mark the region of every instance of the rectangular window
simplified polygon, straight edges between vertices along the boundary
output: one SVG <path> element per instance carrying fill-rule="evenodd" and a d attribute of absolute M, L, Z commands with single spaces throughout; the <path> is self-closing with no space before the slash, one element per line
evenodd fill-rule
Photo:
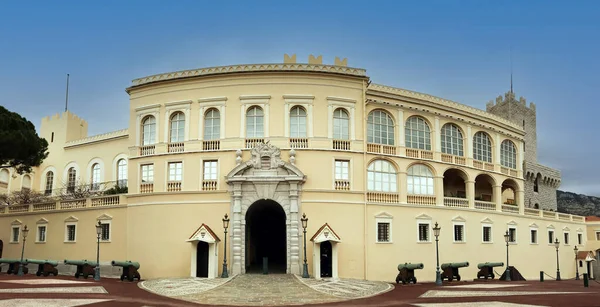
<path fill-rule="evenodd" d="M 570 242 L 569 238 L 570 240 L 570 234 L 568 233 L 563 233 L 564 239 L 564 243 L 565 245 L 569 245 L 570 244 L 569 240 Z"/>
<path fill-rule="evenodd" d="M 549 244 L 553 244 L 554 242 L 554 232 L 553 230 L 549 230 L 548 233 L 548 242 Z"/>
<path fill-rule="evenodd" d="M 428 242 L 430 241 L 429 230 L 429 224 L 427 223 L 419 223 L 418 226 L 419 238 L 418 236 L 419 242 Z"/>
<path fill-rule="evenodd" d="M 46 226 L 38 226 L 37 229 L 37 242 L 46 242 Z"/>
<path fill-rule="evenodd" d="M 203 175 L 204 180 L 217 180 L 217 161 L 215 160 L 211 160 L 209 161 L 204 161 L 203 165 L 204 171 Z"/>
<path fill-rule="evenodd" d="M 69 242 L 75 242 L 76 240 L 76 226 L 75 224 L 71 224 L 66 226 L 66 241 Z"/>
<path fill-rule="evenodd" d="M 516 228 L 509 228 L 508 230 L 509 238 L 509 242 L 512 243 L 516 243 L 517 239 L 517 237 Z"/>
<path fill-rule="evenodd" d="M 152 183 L 153 181 L 153 164 L 147 164 L 141 166 L 141 171 L 142 183 Z"/>
<path fill-rule="evenodd" d="M 578 233 L 577 236 L 578 241 L 578 245 L 582 245 L 583 243 L 583 235 L 580 233 Z"/>
<path fill-rule="evenodd" d="M 492 242 L 491 230 L 492 230 L 491 226 L 483 226 L 483 242 L 490 243 L 488 242 Z"/>
<path fill-rule="evenodd" d="M 11 242 L 19 242 L 20 232 L 20 227 L 18 226 L 14 226 L 13 228 L 12 226 L 12 231 Z"/>
<path fill-rule="evenodd" d="M 537 230 L 533 229 L 531 229 L 530 232 L 530 243 L 532 244 L 536 244 L 538 243 L 537 238 Z"/>
<path fill-rule="evenodd" d="M 377 225 L 377 242 L 390 242 L 390 223 L 388 222 L 378 222 Z"/>
<path fill-rule="evenodd" d="M 104 241 L 109 241 L 110 239 L 110 223 L 105 223 L 107 222 L 102 223 L 101 221 L 101 240 Z"/>
<path fill-rule="evenodd" d="M 181 181 L 182 179 L 182 162 L 169 162 L 168 165 L 169 177 L 169 181 Z"/>
<path fill-rule="evenodd" d="M 335 180 L 349 180 L 349 161 L 345 160 L 335 160 Z"/>
<path fill-rule="evenodd" d="M 600 241 L 600 232 L 595 232 L 595 236 L 597 241 Z"/>
<path fill-rule="evenodd" d="M 454 242 L 464 242 L 464 225 L 454 225 Z"/>

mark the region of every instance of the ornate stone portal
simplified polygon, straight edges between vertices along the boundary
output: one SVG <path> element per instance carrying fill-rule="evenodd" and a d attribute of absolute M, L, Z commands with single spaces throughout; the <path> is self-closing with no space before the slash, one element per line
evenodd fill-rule
<path fill-rule="evenodd" d="M 251 151 L 251 159 L 242 163 L 242 150 L 237 150 L 236 155 L 237 166 L 225 177 L 232 195 L 231 210 L 232 215 L 231 248 L 232 253 L 231 274 L 245 274 L 246 252 L 246 226 L 246 213 L 249 207 L 257 201 L 269 199 L 278 203 L 284 210 L 286 217 L 286 261 L 287 267 L 285 271 L 289 274 L 300 274 L 300 249 L 301 227 L 299 211 L 300 207 L 299 196 L 302 185 L 307 177 L 294 165 L 295 159 L 295 150 L 290 151 L 290 162 L 286 162 L 281 159 L 280 149 L 267 142 L 257 144 Z"/>

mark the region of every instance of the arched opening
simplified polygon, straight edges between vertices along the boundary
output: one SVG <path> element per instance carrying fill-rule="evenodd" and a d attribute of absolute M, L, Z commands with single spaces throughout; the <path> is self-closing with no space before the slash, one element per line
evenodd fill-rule
<path fill-rule="evenodd" d="M 502 203 L 504 204 L 517 205 L 516 198 L 516 192 L 518 188 L 518 186 L 515 181 L 511 179 L 506 179 L 502 184 Z"/>
<path fill-rule="evenodd" d="M 266 261 L 269 273 L 286 273 L 286 215 L 283 209 L 277 202 L 270 200 L 259 200 L 251 205 L 246 214 L 246 272 L 249 273 L 263 272 L 263 263 Z"/>
<path fill-rule="evenodd" d="M 534 204 L 534 209 L 539 209 L 539 204 L 537 203 Z"/>
<path fill-rule="evenodd" d="M 321 277 L 323 278 L 328 277 L 332 277 L 332 260 L 333 256 L 332 251 L 332 245 L 330 241 L 325 241 L 321 243 L 320 244 L 320 257 Z"/>
<path fill-rule="evenodd" d="M 209 243 L 202 241 L 197 241 L 196 268 L 196 277 L 208 277 L 209 267 Z"/>
<path fill-rule="evenodd" d="M 459 198 L 466 199 L 466 190 L 465 181 L 467 181 L 467 177 L 465 173 L 458 169 L 449 169 L 444 172 L 443 180 L 444 192 L 445 197 Z"/>
<path fill-rule="evenodd" d="M 493 202 L 493 187 L 494 181 L 489 175 L 485 174 L 481 174 L 476 177 L 475 182 L 475 200 L 478 201 Z"/>

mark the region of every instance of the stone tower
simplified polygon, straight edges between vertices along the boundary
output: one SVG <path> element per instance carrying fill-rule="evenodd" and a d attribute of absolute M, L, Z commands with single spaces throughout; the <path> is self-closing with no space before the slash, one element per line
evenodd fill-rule
<path fill-rule="evenodd" d="M 537 163 L 537 139 L 536 106 L 531 102 L 528 107 L 525 98 L 521 97 L 516 101 L 514 93 L 512 91 L 505 93 L 505 97 L 497 96 L 495 103 L 491 101 L 486 104 L 486 111 L 509 120 L 521 126 L 525 132 L 523 168 L 523 172 L 525 181 L 525 207 L 536 208 L 557 211 L 556 189 L 560 186 L 561 176 L 560 171 Z"/>

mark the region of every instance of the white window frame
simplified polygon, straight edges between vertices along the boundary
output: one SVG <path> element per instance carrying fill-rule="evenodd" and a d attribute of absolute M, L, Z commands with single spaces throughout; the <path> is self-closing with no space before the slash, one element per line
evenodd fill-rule
<path fill-rule="evenodd" d="M 375 221 L 375 242 L 378 244 L 392 244 L 393 242 L 393 216 L 387 213 L 383 212 L 376 216 Z M 389 240 L 387 241 L 379 241 L 378 231 L 379 227 L 378 228 L 379 223 L 387 223 L 389 224 L 388 231 L 388 236 Z"/>
<path fill-rule="evenodd" d="M 508 244 L 515 245 L 518 243 L 518 233 L 517 226 L 513 225 L 508 225 L 510 226 L 506 227 L 510 237 L 511 230 L 514 230 L 514 240 L 512 241 L 509 241 Z M 510 238 L 508 239 L 510 240 Z"/>
<path fill-rule="evenodd" d="M 563 231 L 563 235 L 562 239 L 563 241 L 563 245 L 568 246 L 572 245 L 571 244 L 571 240 L 570 231 Z"/>
<path fill-rule="evenodd" d="M 349 140 L 355 140 L 355 110 L 357 101 L 355 99 L 339 97 L 329 96 L 327 97 L 328 107 L 328 119 L 332 119 L 331 120 L 328 126 L 328 138 L 333 139 L 333 114 L 335 109 L 342 108 L 348 113 L 349 117 Z"/>
<path fill-rule="evenodd" d="M 10 240 L 9 243 L 20 243 L 21 233 L 21 225 L 12 225 L 11 228 L 10 236 Z M 18 240 L 14 241 L 14 229 L 16 229 L 18 230 L 18 234 L 17 239 Z"/>
<path fill-rule="evenodd" d="M 422 150 L 431 151 L 432 149 L 432 130 L 430 125 L 426 119 L 420 116 L 416 115 L 412 115 L 406 119 L 404 123 L 405 143 L 405 147 L 418 150 Z M 419 134 L 424 133 L 423 143 L 421 144 Z M 419 128 L 423 128 L 422 130 Z"/>
<path fill-rule="evenodd" d="M 126 158 L 122 158 L 118 157 L 116 162 L 115 173 L 115 180 L 120 186 L 122 182 L 123 184 L 124 182 L 124 186 L 127 186 L 128 178 L 128 174 L 129 168 L 128 159 Z M 123 165 L 119 165 L 120 161 L 124 161 L 126 163 Z"/>
<path fill-rule="evenodd" d="M 453 243 L 462 244 L 467 242 L 466 237 L 466 223 L 464 222 L 453 222 L 452 227 L 452 237 Z M 456 241 L 455 228 L 455 226 L 462 226 L 462 241 Z"/>
<path fill-rule="evenodd" d="M 490 135 L 483 131 L 476 131 L 473 135 L 473 139 L 471 140 L 472 144 L 473 155 L 473 159 L 479 161 L 489 163 L 494 163 L 494 144 Z M 484 138 L 478 138 L 479 134 L 485 135 L 489 142 L 489 146 L 490 147 L 486 148 L 488 144 L 483 143 Z M 489 157 L 489 162 L 488 160 Z"/>
<path fill-rule="evenodd" d="M 37 224 L 36 227 L 36 232 L 35 243 L 40 243 L 42 244 L 47 242 L 48 232 L 48 225 L 47 223 L 43 223 L 41 224 Z M 43 227 L 45 228 L 44 233 L 44 240 L 40 240 L 40 228 Z"/>
<path fill-rule="evenodd" d="M 432 170 L 428 165 L 419 163 L 415 163 L 410 166 L 407 170 L 407 182 L 406 191 L 408 195 L 416 195 L 435 196 L 435 178 L 434 174 Z M 422 174 L 421 170 L 428 171 L 428 174 Z M 422 193 L 424 189 L 425 189 L 425 193 Z M 418 193 L 415 191 L 418 190 Z"/>
<path fill-rule="evenodd" d="M 368 191 L 380 192 L 387 193 L 398 193 L 398 171 L 395 165 L 389 161 L 384 159 L 375 159 L 370 162 L 367 167 L 367 187 Z M 378 163 L 381 162 L 382 166 L 388 164 L 391 166 L 391 172 L 381 171 L 376 170 L 376 163 Z M 381 187 L 380 189 L 376 189 L 376 183 L 379 182 Z M 387 190 L 383 187 L 387 184 L 391 189 Z M 376 175 L 380 174 L 381 181 L 376 180 L 378 176 Z M 384 174 L 389 181 L 386 182 L 384 179 Z M 371 179 L 370 174 L 373 174 Z M 371 166 L 374 168 L 371 170 Z"/>
<path fill-rule="evenodd" d="M 481 237 L 483 245 L 484 244 L 492 244 L 494 243 L 493 236 L 493 225 L 490 223 L 482 223 L 482 237 Z M 485 228 L 488 227 L 489 227 L 490 231 L 490 241 L 486 241 L 484 240 L 485 236 L 484 234 L 485 232 Z"/>
<path fill-rule="evenodd" d="M 349 182 L 350 181 L 351 163 L 350 159 L 346 158 L 334 158 L 334 168 L 333 170 L 334 180 L 344 180 Z M 341 161 L 342 167 L 344 163 L 347 164 L 346 171 L 347 169 L 347 178 L 338 178 L 338 170 L 337 165 L 339 161 L 340 163 Z M 343 171 L 343 166 L 342 169 Z"/>
<path fill-rule="evenodd" d="M 334 108 L 331 119 L 332 121 L 332 138 L 335 140 L 350 140 L 350 124 L 351 126 L 350 119 L 350 114 L 347 109 L 342 107 Z M 346 114 L 347 118 L 340 117 L 336 117 L 336 113 L 339 109 L 339 114 Z M 338 130 L 340 134 L 336 135 L 336 126 L 340 126 Z M 343 124 L 347 124 L 347 129 L 344 129 Z"/>
<path fill-rule="evenodd" d="M 579 231 L 577 231 L 577 245 L 581 245 L 580 246 L 585 244 L 585 240 L 583 239 L 585 239 L 583 235 L 583 232 Z"/>
<path fill-rule="evenodd" d="M 65 230 L 64 243 L 76 243 L 77 239 L 77 231 L 78 229 L 77 222 L 66 222 L 65 225 Z M 75 228 L 74 236 L 74 240 L 70 241 L 69 238 L 68 227 L 70 226 L 74 226 Z"/>
<path fill-rule="evenodd" d="M 538 226 L 534 224 L 531 224 L 533 225 L 529 227 L 530 233 L 529 239 L 529 243 L 532 245 L 539 245 L 540 236 L 540 232 Z M 532 231 L 536 231 L 536 242 L 533 242 L 532 237 Z"/>
<path fill-rule="evenodd" d="M 143 135 L 141 135 L 142 131 L 142 121 L 146 116 L 150 115 L 155 117 L 155 136 L 153 144 L 159 143 L 159 136 L 160 110 L 161 104 L 156 104 L 148 105 L 136 108 L 135 110 L 136 114 L 136 146 L 143 146 L 142 143 Z"/>
<path fill-rule="evenodd" d="M 554 229 L 547 229 L 547 239 L 548 245 L 553 245 L 556 238 L 556 233 Z M 550 241 L 550 233 L 552 233 L 552 242 L 548 242 Z"/>
<path fill-rule="evenodd" d="M 222 132 L 221 126 L 222 116 L 223 116 L 219 107 L 208 107 L 201 116 L 202 116 L 201 123 L 203 125 L 202 130 L 203 135 L 202 136 L 202 140 L 220 140 Z M 211 117 L 211 134 L 207 136 L 207 116 L 209 112 L 213 113 L 213 112 L 218 114 L 218 118 Z M 214 135 L 217 134 L 214 128 L 218 128 L 218 137 L 214 139 Z M 214 125 L 214 123 L 218 123 L 218 125 Z M 213 123 L 213 119 L 215 120 Z"/>
<path fill-rule="evenodd" d="M 219 139 L 225 139 L 226 116 L 225 111 L 225 105 L 228 97 L 222 96 L 217 97 L 207 97 L 198 99 L 199 109 L 199 115 L 198 140 L 204 140 L 205 113 L 211 108 L 215 108 L 219 111 L 220 127 Z M 245 122 L 242 122 L 243 130 L 240 130 L 241 133 L 245 130 Z M 242 117 L 245 118 L 245 112 Z M 246 134 L 239 134 L 241 138 L 241 136 Z"/>
<path fill-rule="evenodd" d="M 167 177 L 166 175 L 167 182 L 183 182 L 184 174 L 184 162 L 181 160 L 174 160 L 172 161 L 166 161 Z M 175 179 L 171 180 L 171 165 L 174 164 L 181 164 L 181 177 L 179 180 Z"/>
<path fill-rule="evenodd" d="M 101 225 L 108 224 L 109 226 L 108 240 L 103 240 L 101 235 L 100 239 L 100 243 L 110 243 L 112 239 L 112 220 L 108 220 L 104 219 L 105 220 L 99 220 Z"/>
<path fill-rule="evenodd" d="M 417 219 L 416 222 L 417 228 L 417 232 L 416 239 L 417 243 L 423 244 L 432 243 L 432 238 L 431 219 Z M 420 230 L 419 226 L 423 224 L 427 224 L 427 240 L 422 241 L 421 239 L 420 241 Z"/>
<path fill-rule="evenodd" d="M 201 165 L 202 169 L 201 176 L 201 181 L 210 180 L 216 180 L 218 183 L 219 175 L 219 159 L 210 159 L 209 158 L 201 160 Z M 215 162 L 216 164 L 216 170 L 215 177 L 214 179 L 210 178 L 206 178 L 206 163 L 209 162 Z"/>
<path fill-rule="evenodd" d="M 269 138 L 269 101 L 271 97 L 270 95 L 241 95 L 239 98 L 241 103 L 240 136 L 244 138 L 248 138 L 247 134 L 246 119 L 248 109 L 254 106 L 260 107 L 263 111 L 263 134 L 262 138 Z"/>
<path fill-rule="evenodd" d="M 388 112 L 382 109 L 375 109 L 368 112 L 366 126 L 367 124 L 367 142 L 372 144 L 376 144 L 390 146 L 396 146 L 396 133 L 395 129 L 397 124 L 397 120 Z M 374 118 L 376 112 L 380 112 L 377 114 L 383 114 L 385 119 L 387 123 L 383 124 L 384 123 L 375 124 L 377 123 L 369 121 L 369 117 L 373 114 Z M 376 125 L 381 126 L 379 130 L 381 132 L 377 135 L 375 135 L 374 129 Z M 386 136 L 384 141 L 382 132 L 384 127 L 387 132 Z M 388 116 L 391 124 L 388 122 Z M 379 141 L 376 139 L 379 138 Z"/>
<path fill-rule="evenodd" d="M 463 133 L 460 127 L 453 123 L 447 123 L 442 126 L 440 133 L 441 152 L 447 154 L 463 157 L 465 156 L 465 150 L 464 146 L 465 140 Z M 457 135 L 453 135 L 454 130 L 453 127 L 456 128 Z M 444 133 L 448 132 L 449 134 Z"/>
<path fill-rule="evenodd" d="M 501 165 L 508 168 L 515 169 L 517 168 L 517 148 L 514 142 L 508 139 L 506 139 L 501 142 L 501 146 L 500 157 Z"/>
<path fill-rule="evenodd" d="M 291 137 L 291 111 L 294 107 L 298 107 L 303 108 L 306 114 L 306 136 L 295 136 L 298 138 L 309 138 L 313 137 L 313 109 L 314 95 L 305 95 L 287 94 L 283 95 L 284 103 L 284 123 L 285 127 L 284 129 L 285 137 Z"/>
<path fill-rule="evenodd" d="M 140 174 L 139 177 L 139 184 L 155 183 L 154 182 L 154 163 L 143 163 L 145 164 L 140 164 L 139 169 Z M 143 173 L 143 167 L 145 166 L 152 166 L 152 179 L 153 180 L 144 182 Z M 148 170 L 148 174 L 150 171 L 151 170 Z"/>

